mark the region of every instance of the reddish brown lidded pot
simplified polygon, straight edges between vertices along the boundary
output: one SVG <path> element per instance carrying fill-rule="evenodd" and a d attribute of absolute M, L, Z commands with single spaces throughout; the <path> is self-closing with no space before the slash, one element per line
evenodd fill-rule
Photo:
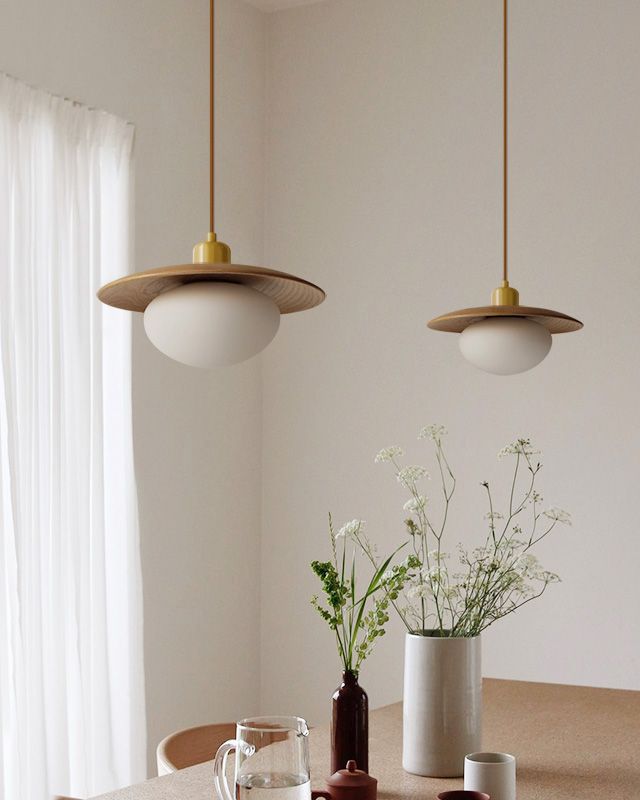
<path fill-rule="evenodd" d="M 358 768 L 354 759 L 347 762 L 346 769 L 340 769 L 325 781 L 330 792 L 313 792 L 314 797 L 325 797 L 331 800 L 377 800 L 377 780 Z"/>

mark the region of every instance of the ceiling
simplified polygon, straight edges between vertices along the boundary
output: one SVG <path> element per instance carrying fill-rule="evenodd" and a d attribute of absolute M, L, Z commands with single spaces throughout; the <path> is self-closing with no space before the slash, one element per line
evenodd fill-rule
<path fill-rule="evenodd" d="M 314 3 L 321 2 L 324 0 L 248 0 L 249 3 L 255 7 L 263 11 L 270 12 L 292 7 L 296 6 L 307 5 Z"/>

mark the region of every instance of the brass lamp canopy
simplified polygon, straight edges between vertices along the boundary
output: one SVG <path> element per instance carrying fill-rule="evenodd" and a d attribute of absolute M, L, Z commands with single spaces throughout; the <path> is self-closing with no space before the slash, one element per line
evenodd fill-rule
<path fill-rule="evenodd" d="M 209 232 L 206 240 L 196 244 L 193 250 L 193 262 L 179 265 L 154 268 L 122 277 L 101 287 L 97 293 L 99 300 L 108 305 L 131 311 L 144 312 L 148 305 L 159 295 L 185 284 L 197 282 L 218 282 L 243 284 L 271 298 L 283 314 L 310 309 L 322 303 L 325 298 L 325 292 L 316 285 L 296 276 L 268 268 L 231 263 L 231 251 L 228 245 L 218 240 L 214 230 L 214 167 L 215 163 L 214 110 L 214 0 L 210 0 L 210 10 L 209 137 L 210 141 L 209 186 L 210 190 L 209 207 Z"/>
<path fill-rule="evenodd" d="M 503 193 L 503 279 L 501 285 L 492 292 L 491 305 L 457 310 L 436 317 L 427 323 L 430 329 L 447 332 L 461 333 L 469 326 L 486 319 L 504 317 L 529 319 L 543 326 L 552 334 L 576 331 L 583 327 L 582 322 L 566 314 L 548 309 L 520 305 L 519 292 L 509 285 L 508 276 L 508 99 L 508 46 L 507 0 L 503 0 Z"/>

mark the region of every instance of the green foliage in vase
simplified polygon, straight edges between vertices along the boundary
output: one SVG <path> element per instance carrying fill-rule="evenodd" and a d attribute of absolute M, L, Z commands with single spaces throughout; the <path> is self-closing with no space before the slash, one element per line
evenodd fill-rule
<path fill-rule="evenodd" d="M 494 622 L 542 595 L 549 584 L 560 581 L 557 575 L 542 568 L 531 550 L 559 524 L 571 524 L 570 514 L 557 508 L 542 509 L 543 498 L 536 488 L 536 479 L 542 466 L 529 439 L 521 438 L 503 448 L 497 457 L 514 459 L 505 512 L 496 510 L 490 485 L 486 481 L 481 484 L 486 494 L 487 508 L 484 520 L 489 530 L 482 545 L 470 551 L 458 544 L 457 564 L 452 568 L 449 555 L 443 551 L 443 541 L 451 503 L 456 487 L 456 479 L 449 464 L 442 443 L 447 431 L 442 425 L 430 425 L 422 429 L 419 438 L 430 440 L 433 444 L 442 493 L 441 511 L 437 515 L 431 511 L 430 499 L 423 493 L 422 484 L 430 477 L 426 468 L 418 465 L 402 466 L 400 460 L 404 454 L 399 446 L 385 448 L 376 455 L 375 462 L 391 463 L 398 483 L 410 494 L 403 508 L 409 515 L 404 522 L 412 565 L 399 597 L 392 601 L 408 631 L 415 634 L 449 637 L 475 637 Z M 375 568 L 379 562 L 375 550 L 367 540 L 355 540 Z"/>
<path fill-rule="evenodd" d="M 321 583 L 324 599 L 324 606 L 316 594 L 312 599 L 312 605 L 335 633 L 337 647 L 344 671 L 353 672 L 357 677 L 362 663 L 371 653 L 376 640 L 385 633 L 385 626 L 389 619 L 389 604 L 398 600 L 407 580 L 414 578 L 420 562 L 412 555 L 402 563 L 390 567 L 391 561 L 402 545 L 380 565 L 375 565 L 373 574 L 364 592 L 359 596 L 356 579 L 357 565 L 356 552 L 360 550 L 373 554 L 374 549 L 363 533 L 364 524 L 363 520 L 352 520 L 335 533 L 331 516 L 329 514 L 329 529 L 332 555 L 330 561 L 313 561 L 310 566 Z"/>

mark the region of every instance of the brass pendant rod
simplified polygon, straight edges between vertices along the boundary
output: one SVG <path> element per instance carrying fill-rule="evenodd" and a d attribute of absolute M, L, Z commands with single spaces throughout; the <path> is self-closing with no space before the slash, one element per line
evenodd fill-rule
<path fill-rule="evenodd" d="M 210 113 L 209 125 L 210 147 L 210 209 L 209 232 L 215 233 L 214 221 L 215 217 L 214 176 L 215 158 L 214 135 L 215 131 L 214 126 L 215 111 L 214 100 L 215 77 L 214 60 L 214 0 L 210 0 L 210 84 L 209 91 L 210 95 L 209 99 Z"/>
<path fill-rule="evenodd" d="M 508 0 L 503 0 L 503 277 L 504 281 L 508 281 L 508 125 L 507 120 L 508 100 L 508 27 L 507 6 Z"/>

